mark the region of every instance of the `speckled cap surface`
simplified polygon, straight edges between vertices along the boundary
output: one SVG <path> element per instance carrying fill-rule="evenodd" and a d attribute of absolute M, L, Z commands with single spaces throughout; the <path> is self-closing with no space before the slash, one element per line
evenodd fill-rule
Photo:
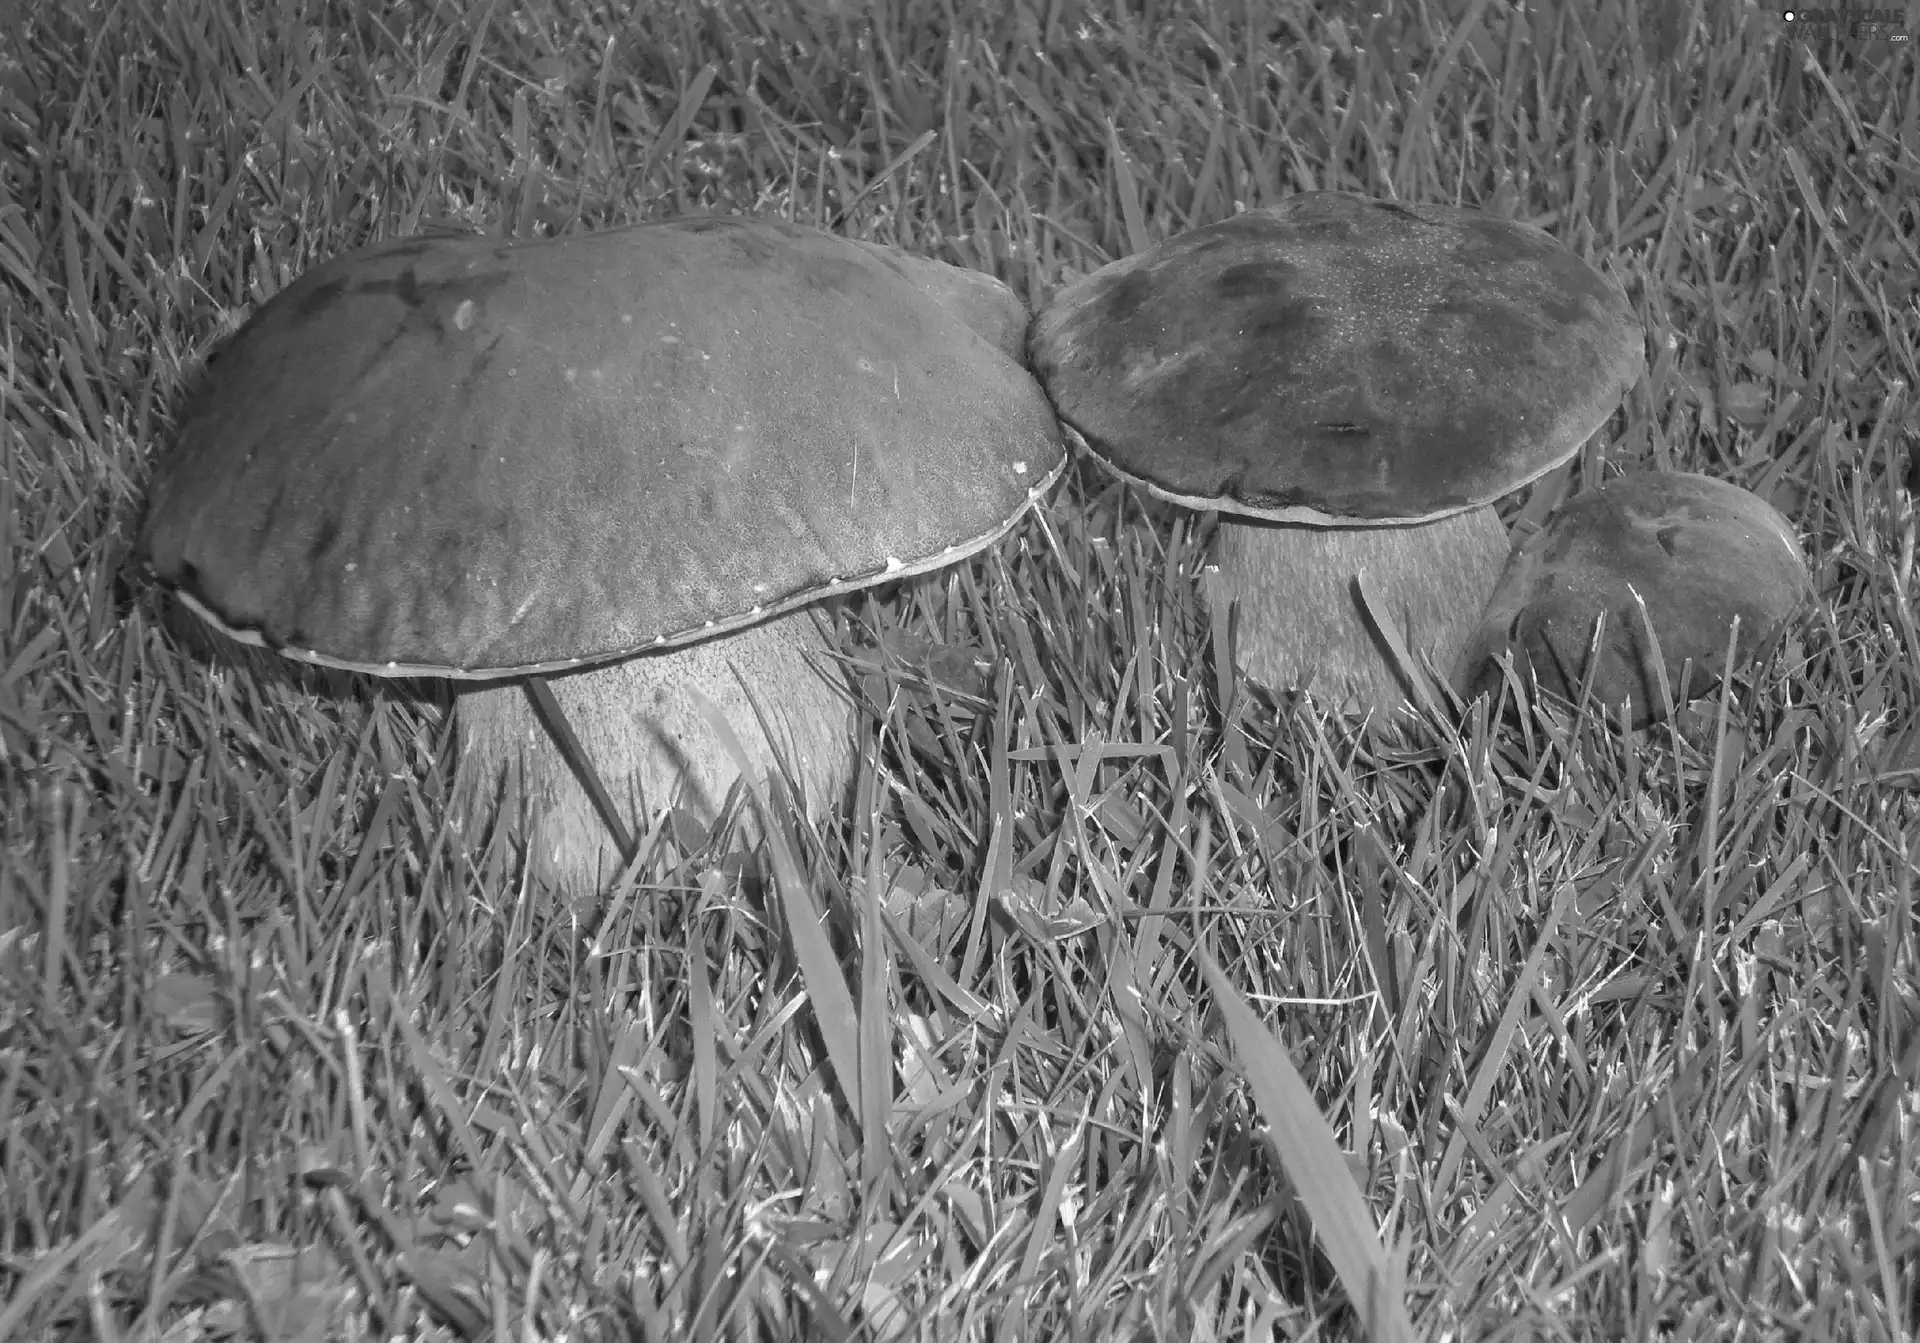
<path fill-rule="evenodd" d="M 963 321 L 986 342 L 1025 367 L 1026 331 L 1031 317 L 1024 303 L 1002 282 L 988 274 L 877 243 L 860 241 L 859 246 Z"/>
<path fill-rule="evenodd" d="M 1063 288 L 1036 318 L 1028 340 L 1031 364 L 1062 417 L 1118 473 L 1175 502 L 1285 521 L 1418 521 L 1493 501 L 1564 461 L 1611 415 L 1643 368 L 1643 334 L 1620 287 L 1539 229 L 1468 209 L 1322 192 L 1305 194 L 1192 231 L 1105 267 Z"/>
<path fill-rule="evenodd" d="M 784 222 L 712 215 L 514 245 L 483 237 L 422 237 L 386 242 L 321 264 L 264 304 L 213 361 L 172 448 L 159 459 L 138 546 L 157 576 L 228 634 L 308 660 L 385 674 L 492 676 L 559 669 L 736 629 L 814 599 L 953 562 L 996 539 L 1057 476 L 1065 456 L 1052 410 L 1027 370 L 967 324 L 991 307 L 980 284 L 958 281 L 968 314 L 932 296 L 927 261 L 891 264 L 882 249 Z"/>
<path fill-rule="evenodd" d="M 1605 615 L 1605 631 L 1592 672 L 1595 699 L 1606 706 L 1629 703 L 1636 723 L 1651 721 L 1662 702 L 1647 626 L 1657 635 L 1669 688 L 1679 696 L 1683 666 L 1692 662 L 1691 694 L 1705 693 L 1721 675 L 1734 620 L 1740 624 L 1735 658 L 1744 660 L 1811 597 L 1811 585 L 1800 543 L 1791 525 L 1770 504 L 1734 484 L 1697 474 L 1647 472 L 1622 477 L 1572 498 L 1510 556 L 1478 630 L 1465 647 L 1453 679 L 1467 697 L 1492 689 L 1500 675 L 1497 659 L 1508 650 L 1546 687 L 1567 700 L 1576 697 L 1587 673 L 1596 621 Z"/>

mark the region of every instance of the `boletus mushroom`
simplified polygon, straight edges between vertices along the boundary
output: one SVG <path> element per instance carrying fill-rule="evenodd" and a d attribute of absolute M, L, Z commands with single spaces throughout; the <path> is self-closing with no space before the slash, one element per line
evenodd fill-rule
<path fill-rule="evenodd" d="M 1029 360 L 1063 420 L 1098 461 L 1162 499 L 1219 513 L 1216 599 L 1238 604 L 1240 669 L 1273 689 L 1310 688 L 1320 701 L 1354 711 L 1390 711 L 1407 702 L 1408 691 L 1364 614 L 1356 577 L 1381 598 L 1410 650 L 1445 675 L 1478 620 L 1508 553 L 1507 535 L 1490 503 L 1568 459 L 1617 407 L 1642 368 L 1642 335 L 1621 288 L 1537 228 L 1468 209 L 1318 191 L 1180 235 L 1067 284 L 1034 320 Z"/>
<path fill-rule="evenodd" d="M 693 689 L 717 705 L 760 772 L 783 756 L 812 804 L 836 802 L 852 770 L 851 697 L 806 608 L 823 599 L 951 564 L 996 540 L 1056 478 L 1065 456 L 1052 410 L 1019 359 L 1025 309 L 992 279 L 789 223 L 712 215 L 515 244 L 478 236 L 413 237 L 368 247 L 314 268 L 263 305 L 215 358 L 156 474 L 138 546 L 161 581 L 225 634 L 302 660 L 384 676 L 429 676 L 480 684 L 458 699 L 464 770 L 487 789 L 514 765 L 546 805 L 534 857 L 563 882 L 594 882 L 618 865 L 611 832 L 530 709 L 516 678 L 545 677 L 629 825 L 675 800 L 711 817 L 739 771 L 698 710 Z"/>
<path fill-rule="evenodd" d="M 1738 621 L 1735 666 L 1743 665 L 1811 598 L 1811 584 L 1800 544 L 1791 524 L 1764 500 L 1731 483 L 1696 474 L 1649 472 L 1623 476 L 1565 502 L 1538 531 L 1515 549 L 1496 587 L 1481 624 L 1463 650 L 1454 674 L 1455 687 L 1469 699 L 1498 685 L 1501 655 L 1511 652 L 1517 670 L 1566 701 L 1577 699 L 1591 669 L 1593 699 L 1606 707 L 1627 706 L 1634 725 L 1643 727 L 1663 715 L 1662 673 L 1677 705 L 1707 692 L 1725 676 L 1728 644 Z M 1597 648 L 1593 639 L 1602 616 L 1605 624 Z M 1660 651 L 1655 659 L 1649 626 Z"/>

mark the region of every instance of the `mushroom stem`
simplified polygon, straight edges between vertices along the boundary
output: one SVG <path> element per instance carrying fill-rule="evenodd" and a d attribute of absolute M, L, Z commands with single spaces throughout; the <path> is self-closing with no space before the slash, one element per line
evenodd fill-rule
<path fill-rule="evenodd" d="M 1354 581 L 1364 571 L 1369 589 L 1394 615 L 1411 654 L 1425 658 L 1445 677 L 1474 631 L 1507 559 L 1509 539 L 1494 507 L 1481 506 L 1428 522 L 1403 526 L 1323 527 L 1222 518 L 1216 536 L 1217 600 L 1240 605 L 1236 660 L 1248 678 L 1274 689 L 1298 689 L 1311 681 L 1315 701 L 1350 712 L 1392 713 L 1408 703 L 1408 689 L 1366 617 Z"/>
<path fill-rule="evenodd" d="M 533 711 L 565 758 L 575 777 L 588 794 L 592 804 L 613 837 L 623 864 L 635 857 L 636 847 L 630 830 L 573 730 L 570 721 L 554 696 L 545 676 L 530 675 L 523 683 Z"/>
<path fill-rule="evenodd" d="M 755 779 L 765 779 L 783 760 L 808 807 L 821 810 L 839 800 L 852 776 L 854 746 L 850 696 L 809 611 L 804 610 L 717 639 L 547 679 L 551 693 L 577 732 L 582 750 L 610 791 L 619 814 L 638 832 L 650 816 L 671 804 L 683 807 L 705 824 L 714 821 L 740 771 L 732 754 L 718 739 L 691 691 L 696 689 L 719 710 L 742 744 Z M 468 805 L 490 797 L 505 771 L 518 767 L 526 797 L 540 800 L 543 812 L 528 840 L 539 873 L 574 890 L 594 890 L 621 867 L 620 845 L 517 682 L 507 682 L 468 692 L 459 699 L 463 782 Z M 760 727 L 763 715 L 775 734 L 772 742 Z"/>

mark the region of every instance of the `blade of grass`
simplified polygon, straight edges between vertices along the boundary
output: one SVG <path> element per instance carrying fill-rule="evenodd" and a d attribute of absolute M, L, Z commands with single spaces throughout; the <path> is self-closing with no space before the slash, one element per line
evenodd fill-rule
<path fill-rule="evenodd" d="M 718 740 L 733 759 L 762 821 L 761 832 L 774 868 L 774 884 L 782 906 L 803 982 L 845 1103 L 851 1113 L 860 1114 L 860 1021 L 845 975 L 825 929 L 825 914 L 811 886 L 802 879 L 779 817 L 769 803 L 764 783 L 755 778 L 745 749 L 719 708 L 691 684 L 687 689 Z M 885 1135 L 867 1135 L 869 1141 L 882 1141 Z"/>
<path fill-rule="evenodd" d="M 665 158 L 681 146 L 692 123 L 699 113 L 718 71 L 717 65 L 711 62 L 702 66 L 688 86 L 667 126 L 649 149 L 641 167 L 639 181 L 651 183 Z"/>
<path fill-rule="evenodd" d="M 1412 1343 L 1414 1336 L 1398 1277 L 1390 1265 L 1370 1215 L 1332 1131 L 1284 1047 L 1268 1031 L 1248 1003 L 1202 947 L 1195 946 L 1195 956 L 1211 990 L 1267 1126 L 1267 1136 L 1297 1192 L 1368 1336 L 1377 1343 Z"/>
<path fill-rule="evenodd" d="M 1129 252 L 1136 254 L 1146 251 L 1152 243 L 1146 227 L 1135 176 L 1126 153 L 1120 143 L 1115 122 L 1108 120 L 1109 155 L 1114 175 L 1114 185 L 1119 201 Z"/>
<path fill-rule="evenodd" d="M 544 677 L 528 676 L 523 684 L 536 715 L 547 729 L 613 837 L 622 857 L 623 865 L 631 865 L 637 853 L 633 837 L 591 760 L 576 736 Z"/>
<path fill-rule="evenodd" d="M 894 158 L 874 177 L 838 210 L 827 225 L 829 231 L 840 231 L 858 206 L 887 182 L 892 176 L 936 139 L 937 131 L 927 130 L 917 137 L 907 148 Z"/>

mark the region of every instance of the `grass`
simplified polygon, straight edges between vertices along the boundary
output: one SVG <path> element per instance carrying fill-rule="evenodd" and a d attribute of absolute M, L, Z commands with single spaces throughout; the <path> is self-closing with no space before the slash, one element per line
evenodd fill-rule
<path fill-rule="evenodd" d="M 0 64 L 0 1328 L 3 1338 L 1191 1339 L 1401 1337 L 1389 1311 L 1349 1293 L 1354 1235 L 1301 1178 L 1277 1046 L 1331 1125 L 1423 1338 L 1910 1340 L 1920 1323 L 1920 1027 L 1914 923 L 1920 638 L 1914 610 L 1920 95 L 1911 44 L 1797 37 L 1753 4 L 1443 0 L 1359 10 L 1185 0 L 850 3 L 594 5 L 60 4 L 16 11 Z M 1793 643 L 1735 687 L 1653 731 L 1521 703 L 1364 750 L 1343 725 L 1236 687 L 1195 614 L 1193 534 L 1089 473 L 983 560 L 843 612 L 869 708 L 858 798 L 831 824 L 786 820 L 750 855 L 671 818 L 605 900 L 578 904 L 523 880 L 511 833 L 454 830 L 445 701 L 206 649 L 126 563 L 145 469 L 200 355 L 249 308 L 325 255 L 439 220 L 526 235 L 713 208 L 785 214 L 993 271 L 1033 301 L 1111 255 L 1302 189 L 1335 187 L 1484 206 L 1536 222 L 1621 274 L 1650 334 L 1650 373 L 1573 468 L 1510 506 L 1534 521 L 1569 487 L 1645 466 L 1709 471 L 1774 499 L 1807 537 L 1820 603 Z"/>

